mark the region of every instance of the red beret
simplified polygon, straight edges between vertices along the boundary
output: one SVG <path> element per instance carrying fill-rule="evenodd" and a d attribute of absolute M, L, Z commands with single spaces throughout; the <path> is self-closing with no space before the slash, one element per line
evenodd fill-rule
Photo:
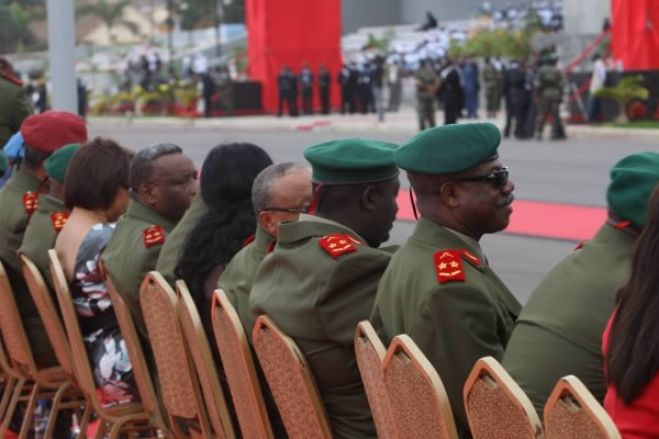
<path fill-rule="evenodd" d="M 25 145 L 42 152 L 51 153 L 63 146 L 73 143 L 85 143 L 87 140 L 87 130 L 84 119 L 72 113 L 57 111 L 48 111 L 41 114 L 32 115 L 23 121 L 20 130 L 24 140 Z"/>

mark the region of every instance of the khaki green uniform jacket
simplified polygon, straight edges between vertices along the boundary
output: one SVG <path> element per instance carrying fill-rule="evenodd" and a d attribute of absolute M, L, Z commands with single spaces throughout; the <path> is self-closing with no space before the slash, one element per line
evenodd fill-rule
<path fill-rule="evenodd" d="M 59 231 L 56 227 L 53 221 L 52 215 L 56 214 L 68 215 L 68 211 L 62 201 L 50 195 L 44 194 L 39 196 L 37 210 L 32 216 L 25 232 L 21 247 L 19 248 L 18 253 L 24 254 L 32 260 L 41 273 L 50 291 L 54 292 L 47 251 L 54 248 L 56 239 Z M 52 299 L 56 300 L 54 294 Z M 63 226 L 64 222 L 59 225 Z"/>
<path fill-rule="evenodd" d="M 375 328 L 385 339 L 386 344 L 396 335 L 404 333 L 411 337 L 436 369 L 446 389 L 462 437 L 469 437 L 463 402 L 463 385 L 477 359 L 490 355 L 500 360 L 521 306 L 513 295 L 487 264 L 476 241 L 461 236 L 431 221 L 420 218 L 411 237 L 394 256 L 380 283 L 371 319 Z M 462 262 L 465 280 L 439 283 L 434 260 L 435 252 L 449 249 L 458 250 L 465 249 L 480 260 L 477 265 L 464 256 Z"/>
<path fill-rule="evenodd" d="M 0 75 L 0 149 L 2 149 L 11 136 L 18 131 L 24 119 L 28 117 L 31 111 L 24 89 L 20 86 L 6 79 Z"/>
<path fill-rule="evenodd" d="M 364 242 L 354 231 L 340 224 L 320 218 L 302 215 L 298 222 L 281 225 L 279 240 L 274 251 L 264 259 L 256 277 L 249 299 L 250 309 L 254 315 L 267 314 L 285 333 L 293 338 L 305 355 L 309 363 L 324 402 L 335 438 L 360 438 L 377 437 L 355 357 L 353 340 L 357 323 L 369 317 L 378 282 L 390 259 L 390 253 L 364 244 L 354 244 L 354 251 L 333 257 L 321 247 L 320 242 L 323 237 L 334 234 L 345 234 L 359 241 Z"/>
<path fill-rule="evenodd" d="M 38 179 L 27 172 L 26 168 L 22 167 L 15 170 L 9 181 L 0 191 L 0 256 L 13 290 L 19 311 L 38 367 L 49 367 L 57 364 L 41 320 L 23 277 L 21 265 L 17 253 L 31 218 L 26 211 L 23 201 L 24 194 L 30 191 L 36 194 L 39 189 L 40 183 Z"/>
<path fill-rule="evenodd" d="M 603 402 L 607 385 L 603 372 L 604 362 L 601 346 L 601 337 L 613 309 L 615 296 L 619 288 L 627 281 L 635 239 L 625 231 L 619 230 L 610 225 L 604 225 L 591 241 L 586 242 L 581 249 L 575 251 L 553 268 L 538 285 L 522 311 L 504 354 L 503 365 L 524 390 L 541 415 L 548 396 L 559 378 L 569 374 L 575 374 L 599 401 Z"/>
<path fill-rule="evenodd" d="M 155 269 L 162 274 L 169 283 L 173 285 L 177 279 L 175 271 L 181 256 L 185 242 L 189 234 L 199 222 L 208 209 L 199 191 L 195 196 L 190 206 L 186 211 L 184 215 L 173 230 L 168 236 L 160 252 Z"/>
<path fill-rule="evenodd" d="M 155 269 L 159 254 L 166 239 L 166 235 L 173 230 L 176 224 L 160 215 L 153 210 L 134 200 L 130 200 L 126 213 L 118 221 L 114 232 L 106 248 L 102 254 L 102 258 L 117 288 L 130 310 L 137 328 L 145 340 L 148 338 L 139 300 L 139 292 L 140 286 L 147 273 Z M 160 243 L 147 244 L 145 238 L 145 231 L 155 225 L 160 226 L 164 229 L 164 235 Z"/>
<path fill-rule="evenodd" d="M 228 298 L 234 307 L 242 323 L 247 336 L 251 341 L 251 336 L 254 318 L 249 308 L 249 302 L 250 292 L 258 270 L 271 245 L 275 243 L 275 238 L 270 235 L 261 227 L 257 226 L 254 241 L 243 248 L 234 256 L 218 280 L 218 287 L 224 290 Z"/>

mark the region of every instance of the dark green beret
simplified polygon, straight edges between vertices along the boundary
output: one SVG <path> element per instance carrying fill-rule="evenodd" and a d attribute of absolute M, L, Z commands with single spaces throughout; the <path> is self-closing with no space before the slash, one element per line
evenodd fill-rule
<path fill-rule="evenodd" d="M 492 123 L 472 123 L 470 124 L 456 124 L 446 125 L 422 131 L 396 151 L 395 156 L 396 163 L 400 168 L 414 173 L 438 175 L 454 173 L 466 170 L 485 161 L 497 158 L 497 149 L 501 140 L 500 130 Z"/>
<path fill-rule="evenodd" d="M 399 172 L 394 160 L 394 152 L 398 146 L 394 144 L 368 139 L 353 138 L 331 141 L 309 147 L 304 152 L 304 157 L 312 166 L 312 180 L 317 183 L 328 184 L 352 184 L 382 181 L 395 177 Z"/>
<path fill-rule="evenodd" d="M 81 146 L 78 144 L 70 144 L 58 149 L 48 157 L 44 163 L 46 174 L 52 179 L 61 183 L 63 183 L 68 165 L 71 159 Z"/>
<path fill-rule="evenodd" d="M 5 172 L 8 167 L 8 161 L 1 148 L 0 150 L 0 177 L 4 175 Z"/>
<path fill-rule="evenodd" d="M 611 182 L 607 191 L 607 200 L 609 208 L 622 219 L 630 221 L 639 228 L 645 225 L 647 218 L 648 202 L 653 191 L 659 182 L 659 153 L 651 152 L 643 152 L 627 156 L 614 165 L 611 171 Z"/>

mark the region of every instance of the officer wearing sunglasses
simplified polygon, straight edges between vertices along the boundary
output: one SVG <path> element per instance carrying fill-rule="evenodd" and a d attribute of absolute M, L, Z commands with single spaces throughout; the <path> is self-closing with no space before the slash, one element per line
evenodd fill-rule
<path fill-rule="evenodd" d="M 406 333 L 413 339 L 438 372 L 448 393 L 460 437 L 471 437 L 463 403 L 463 386 L 476 360 L 485 356 L 493 356 L 500 360 L 522 306 L 490 267 L 478 243 L 482 235 L 501 231 L 507 227 L 512 210 L 514 184 L 509 179 L 509 170 L 499 162 L 497 151 L 501 138 L 498 128 L 488 123 L 448 125 L 420 132 L 395 153 L 396 164 L 406 171 L 417 201 L 420 217 L 412 235 L 393 257 L 380 282 L 371 319 L 387 343 L 397 334 Z"/>

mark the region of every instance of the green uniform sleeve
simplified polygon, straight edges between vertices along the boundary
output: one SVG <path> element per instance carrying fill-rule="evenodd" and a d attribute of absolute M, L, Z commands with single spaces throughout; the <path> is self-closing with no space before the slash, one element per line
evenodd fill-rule
<path fill-rule="evenodd" d="M 474 364 L 481 357 L 490 355 L 498 359 L 502 358 L 504 347 L 497 333 L 497 320 L 495 306 L 483 292 L 465 283 L 454 283 L 440 286 L 430 297 L 414 333 L 410 335 L 427 355 L 430 361 L 435 367 L 446 389 L 454 414 L 463 428 L 468 425 L 462 397 L 464 383 Z"/>
<path fill-rule="evenodd" d="M 28 103 L 26 95 L 21 88 L 21 92 L 17 94 L 14 100 L 13 110 L 10 116 L 10 127 L 12 132 L 18 132 L 22 123 L 31 113 L 31 109 Z"/>

